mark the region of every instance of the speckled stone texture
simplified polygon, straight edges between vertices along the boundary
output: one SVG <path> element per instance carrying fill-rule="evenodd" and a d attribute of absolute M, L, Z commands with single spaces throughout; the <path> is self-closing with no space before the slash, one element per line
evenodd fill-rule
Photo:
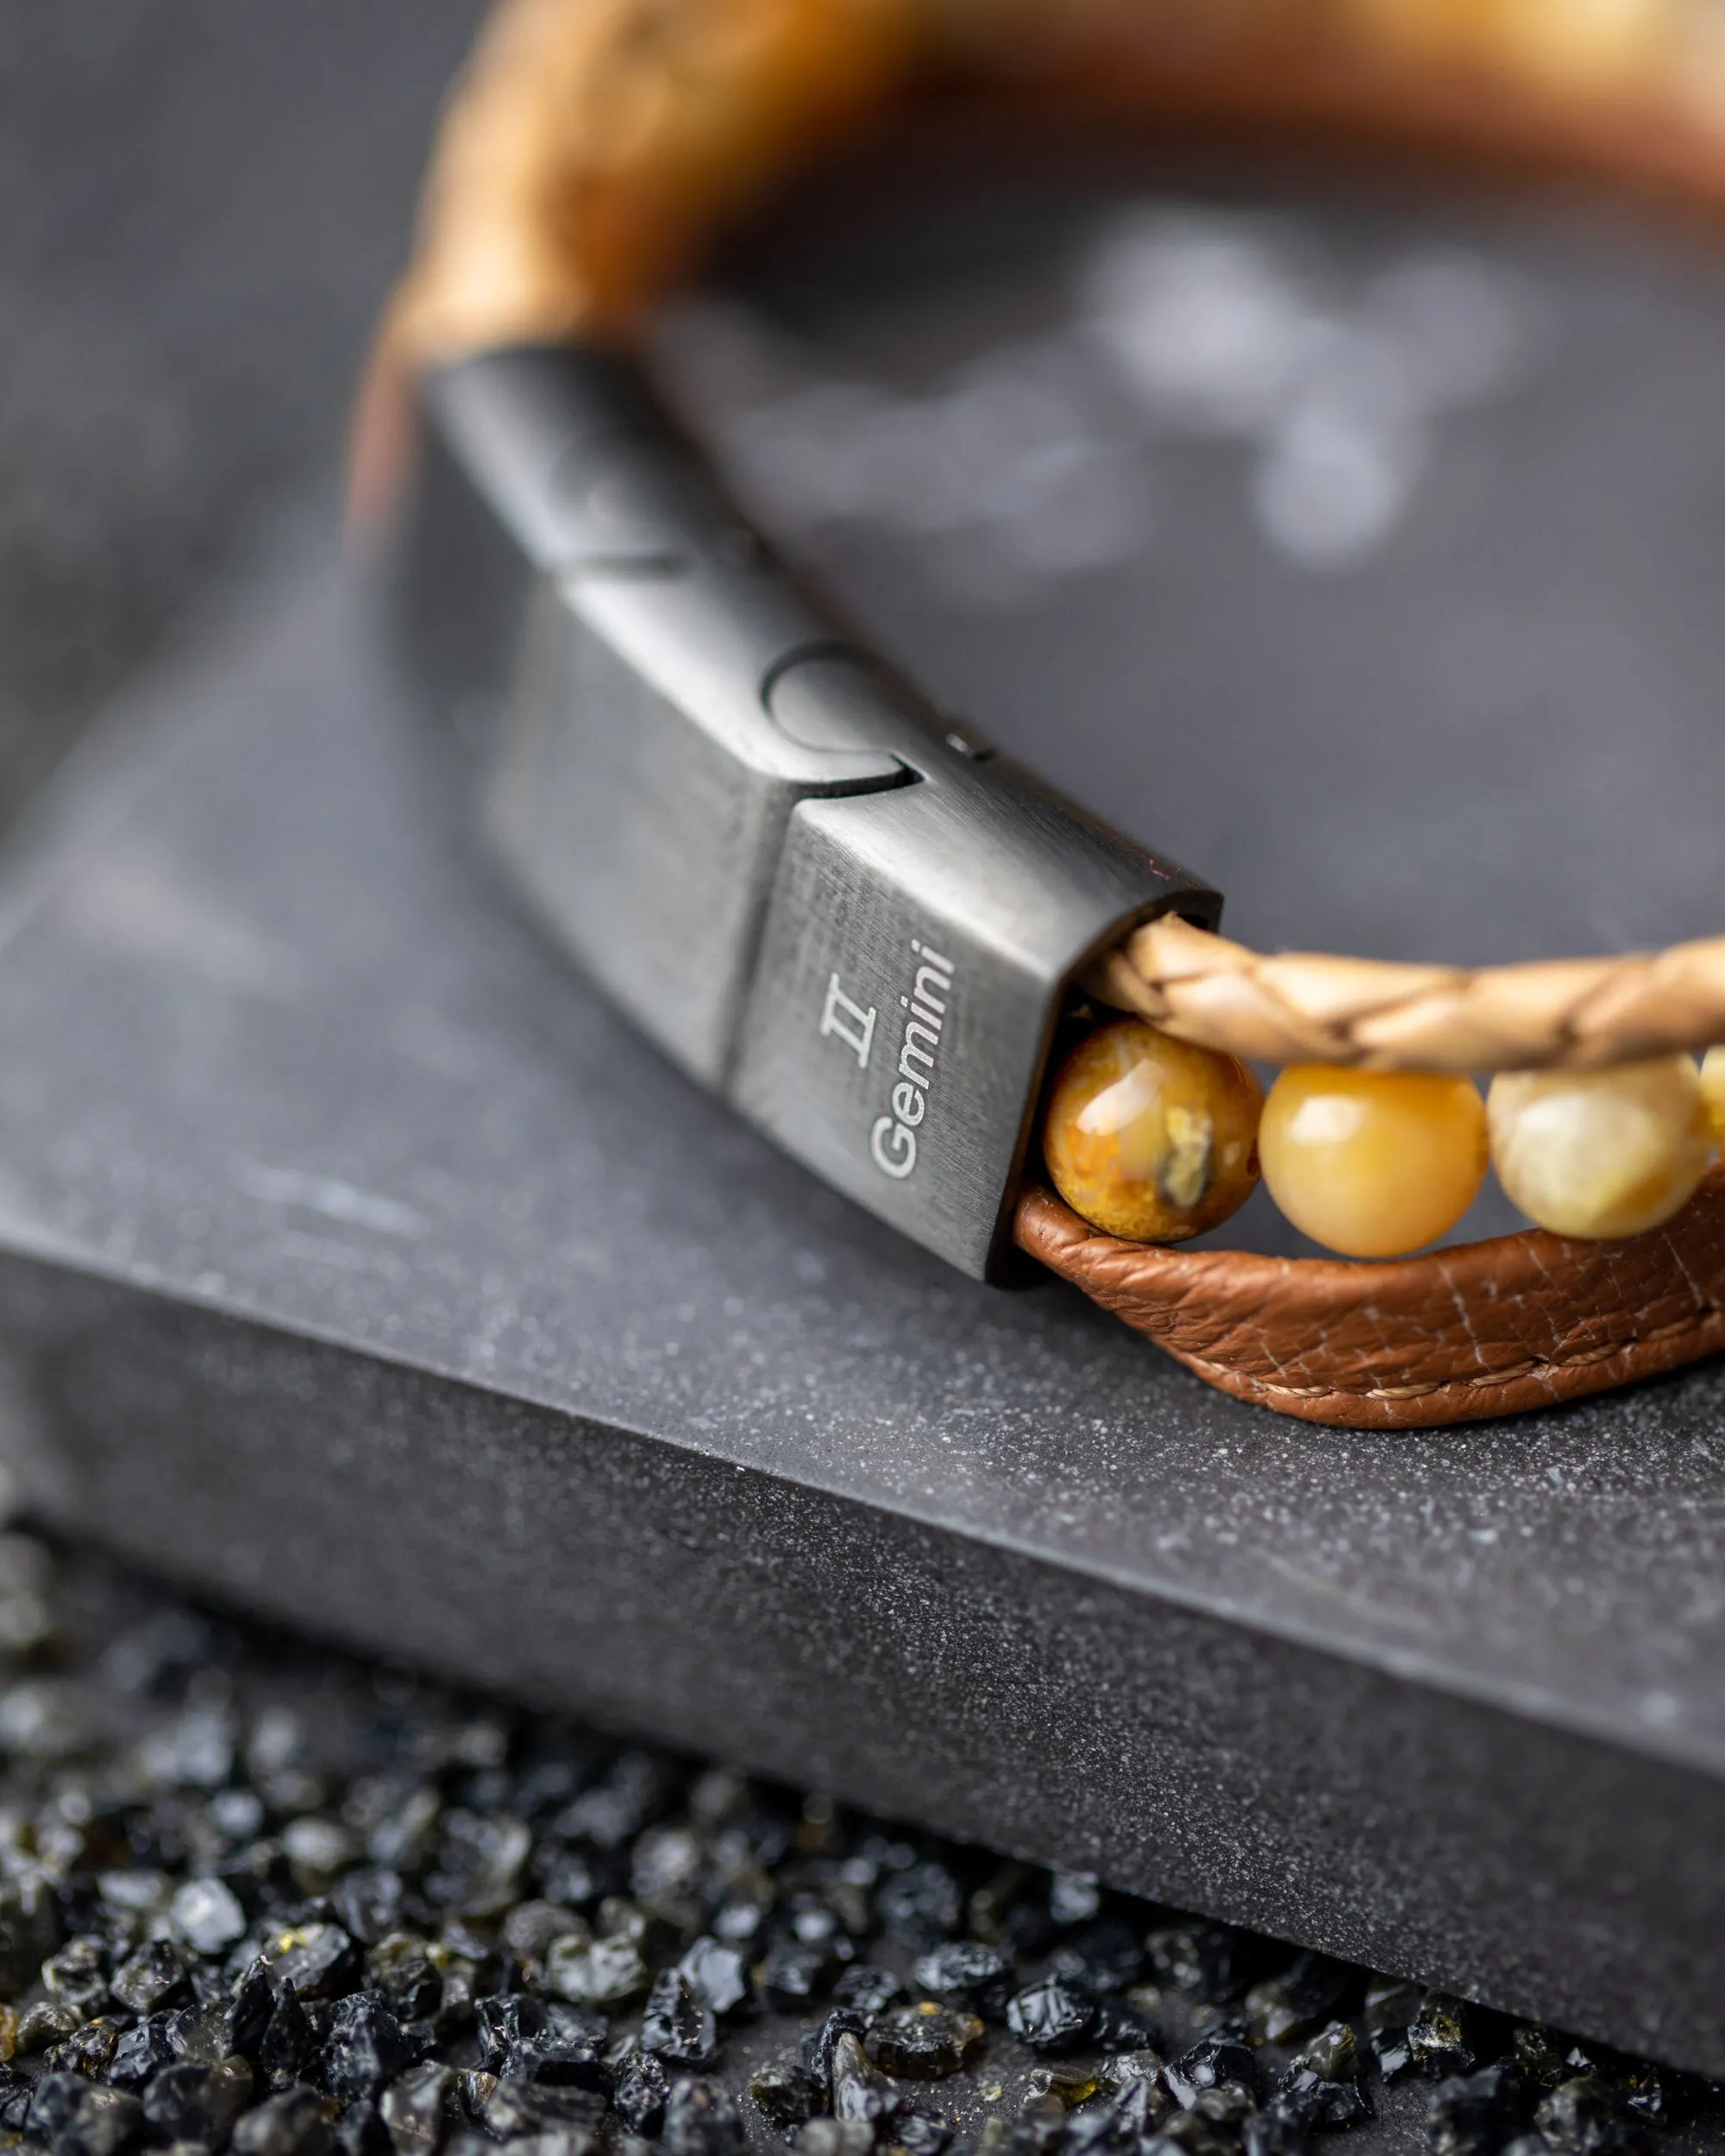
<path fill-rule="evenodd" d="M 325 568 L 264 626 L 236 630 L 83 769 L 17 873 L 0 985 L 9 1036 L 31 1046 L 0 1066 L 7 1448 L 48 1512 L 221 1593 L 479 1681 L 666 1735 L 911 1816 L 1706 2066 L 1716 2063 L 1725 1715 L 1719 1652 L 1716 1372 L 1552 1416 L 1401 1442 L 1314 1432 L 1220 1400 L 1064 1290 L 1012 1295 L 967 1285 L 852 1213 L 679 1080 L 480 893 L 356 627 L 348 580 Z"/>

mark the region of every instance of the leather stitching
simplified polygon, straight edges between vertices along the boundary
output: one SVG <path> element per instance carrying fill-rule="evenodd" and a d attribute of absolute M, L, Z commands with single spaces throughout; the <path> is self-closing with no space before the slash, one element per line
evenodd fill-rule
<path fill-rule="evenodd" d="M 1264 1391 L 1308 1401 L 1367 1399 L 1398 1401 L 1429 1397 L 1458 1386 L 1484 1389 L 1502 1388 L 1534 1376 L 1584 1368 L 1634 1352 L 1640 1346 L 1659 1344 L 1688 1333 L 1700 1340 L 1706 1323 L 1722 1315 L 1715 1306 L 1698 1315 L 1697 1319 L 1568 1357 L 1533 1360 L 1507 1368 L 1406 1387 L 1332 1385 L 1307 1388 L 1285 1386 L 1220 1361 L 1179 1352 L 1179 1358 L 1187 1368 L 1213 1382 L 1220 1376 L 1243 1377 Z M 1712 1344 L 1703 1342 L 1697 1351 L 1706 1353 Z"/>

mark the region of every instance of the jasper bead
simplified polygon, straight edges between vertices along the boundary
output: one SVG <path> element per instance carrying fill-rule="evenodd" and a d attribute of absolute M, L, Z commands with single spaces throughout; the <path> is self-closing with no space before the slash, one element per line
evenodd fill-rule
<path fill-rule="evenodd" d="M 1160 1243 L 1183 1241 L 1222 1224 L 1249 1198 L 1258 1177 L 1256 1138 L 1263 1094 L 1251 1069 L 1233 1056 L 1179 1042 L 1135 1018 L 1105 1025 L 1082 1042 L 1065 1064 L 1052 1090 L 1044 1131 L 1044 1153 L 1056 1188 L 1073 1209 L 1095 1225 L 1131 1240 Z"/>
<path fill-rule="evenodd" d="M 1612 1238 L 1647 1232 L 1672 1218 L 1692 1196 L 1706 1169 L 1711 1142 L 1705 1096 L 1693 1057 L 1678 1054 L 1596 1072 L 1506 1074 L 1495 1080 L 1488 1103 L 1492 1151 L 1499 1178 L 1514 1203 L 1534 1222 L 1558 1233 L 1584 1239 Z"/>
<path fill-rule="evenodd" d="M 1377 1074 L 1310 1063 L 1285 1069 L 1272 1088 L 1262 1119 L 1260 1146 L 1265 1182 L 1283 1213 L 1303 1232 L 1333 1250 L 1356 1257 L 1383 1257 L 1408 1252 L 1441 1238 L 1460 1220 L 1478 1193 L 1489 1163 L 1484 1108 L 1476 1087 L 1466 1077 L 1414 1073 Z"/>
<path fill-rule="evenodd" d="M 1725 1155 L 1725 1048 L 1715 1047 L 1707 1052 L 1700 1065 L 1700 1080 L 1711 1139 L 1716 1149 Z"/>

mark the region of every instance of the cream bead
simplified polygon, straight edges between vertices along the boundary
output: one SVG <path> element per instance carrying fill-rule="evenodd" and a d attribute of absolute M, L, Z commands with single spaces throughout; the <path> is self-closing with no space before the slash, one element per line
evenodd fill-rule
<path fill-rule="evenodd" d="M 1484 1106 L 1475 1086 L 1465 1077 L 1413 1073 L 1377 1074 L 1309 1063 L 1285 1069 L 1270 1091 L 1259 1132 L 1264 1182 L 1286 1217 L 1312 1238 L 1350 1257 L 1382 1257 L 1405 1253 L 1441 1238 L 1466 1213 L 1484 1181 L 1488 1156 Z"/>
<path fill-rule="evenodd" d="M 1707 1052 L 1700 1065 L 1700 1082 L 1708 1119 L 1709 1135 L 1716 1149 L 1725 1155 L 1725 1048 L 1715 1047 Z"/>
<path fill-rule="evenodd" d="M 1251 1069 L 1231 1056 L 1181 1043 L 1138 1019 L 1126 1019 L 1102 1027 L 1079 1043 L 1052 1088 L 1044 1129 L 1044 1155 L 1057 1189 L 1076 1213 L 1109 1232 L 1138 1242 L 1181 1242 L 1219 1225 L 1238 1210 L 1256 1187 L 1258 1174 L 1256 1139 L 1263 1094 Z"/>
<path fill-rule="evenodd" d="M 1590 1073 L 1526 1073 L 1499 1075 L 1491 1087 L 1488 1111 L 1494 1163 L 1508 1195 L 1532 1220 L 1556 1232 L 1579 1238 L 1605 1239 L 1641 1233 L 1670 1219 L 1691 1198 L 1705 1171 L 1711 1143 L 1705 1095 L 1693 1057 L 1678 1054 Z"/>

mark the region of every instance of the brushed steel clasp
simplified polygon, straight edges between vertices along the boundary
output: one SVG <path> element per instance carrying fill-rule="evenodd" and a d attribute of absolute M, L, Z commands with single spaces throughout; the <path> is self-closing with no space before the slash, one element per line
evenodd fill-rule
<path fill-rule="evenodd" d="M 791 662 L 768 687 L 769 709 L 799 740 L 888 749 L 911 775 L 910 784 L 853 799 L 803 801 L 790 818 L 744 1018 L 731 1096 L 743 1112 L 838 1188 L 974 1276 L 998 1274 L 1010 1250 L 1010 1215 L 1054 1030 L 1075 973 L 1129 924 L 1166 909 L 1214 922 L 1220 899 L 1182 870 L 1120 837 L 1007 757 L 986 750 L 864 658 L 825 654 Z"/>
<path fill-rule="evenodd" d="M 421 687 L 464 748 L 491 849 L 561 945 L 659 1046 L 801 1161 L 865 1206 L 975 1275 L 997 1272 L 1052 1032 L 1074 973 L 1113 936 L 1163 909 L 1213 923 L 1220 901 L 1204 884 L 1116 835 L 941 715 L 856 646 L 775 561 L 629 364 L 564 347 L 488 353 L 436 373 L 422 387 L 426 447 L 397 557 L 399 633 Z"/>

